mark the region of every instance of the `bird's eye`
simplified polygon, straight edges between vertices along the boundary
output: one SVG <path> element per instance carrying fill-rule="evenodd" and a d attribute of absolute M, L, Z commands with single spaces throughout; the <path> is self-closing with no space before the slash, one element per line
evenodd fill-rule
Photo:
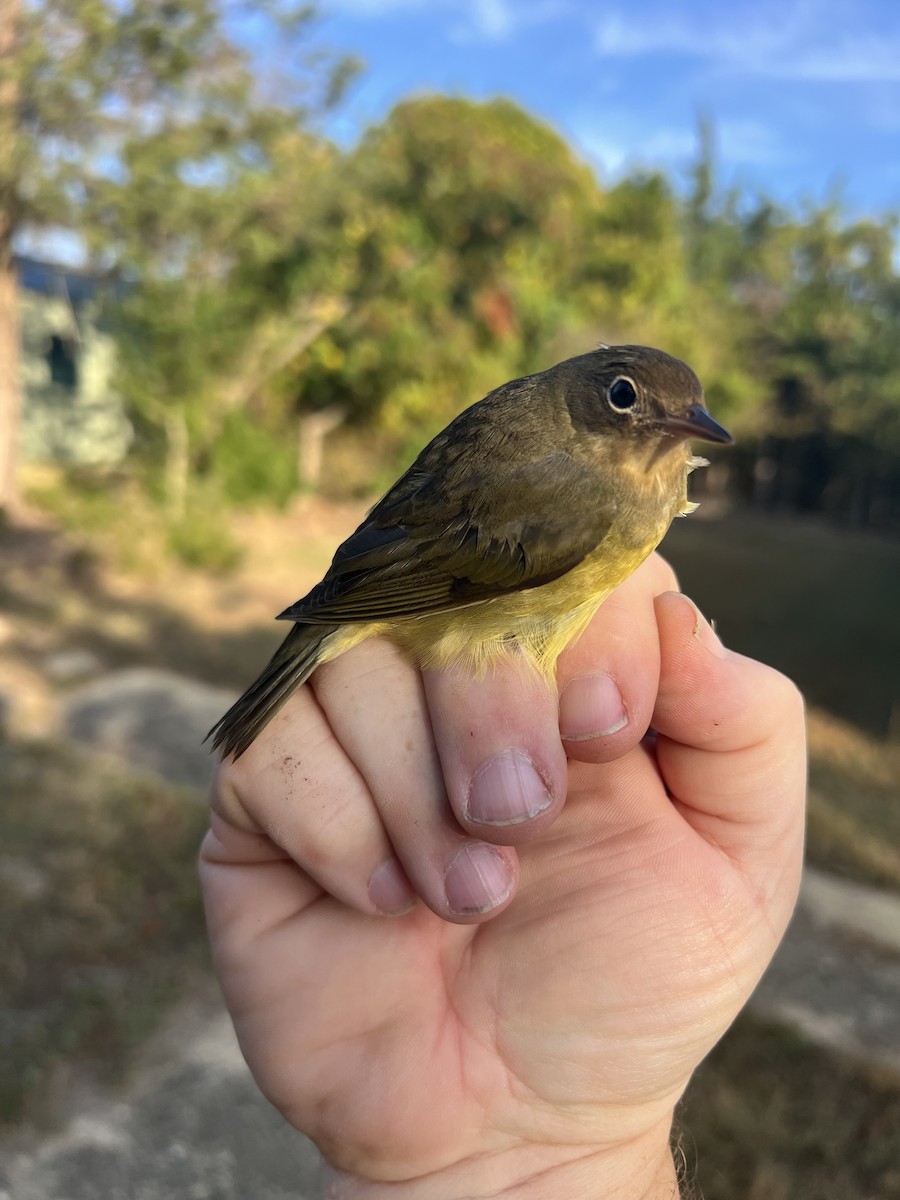
<path fill-rule="evenodd" d="M 625 377 L 619 377 L 608 387 L 607 396 L 610 406 L 617 412 L 626 412 L 633 408 L 637 400 L 637 395 L 635 387 L 632 381 Z"/>

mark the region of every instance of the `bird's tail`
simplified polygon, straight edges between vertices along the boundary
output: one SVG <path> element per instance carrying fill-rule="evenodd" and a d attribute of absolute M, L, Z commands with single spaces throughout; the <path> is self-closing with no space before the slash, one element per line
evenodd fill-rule
<path fill-rule="evenodd" d="M 213 749 L 221 749 L 223 757 L 231 754 L 236 759 L 242 755 L 297 688 L 311 675 L 319 660 L 323 644 L 336 627 L 295 624 L 258 678 L 212 728 L 205 740 L 213 738 Z"/>

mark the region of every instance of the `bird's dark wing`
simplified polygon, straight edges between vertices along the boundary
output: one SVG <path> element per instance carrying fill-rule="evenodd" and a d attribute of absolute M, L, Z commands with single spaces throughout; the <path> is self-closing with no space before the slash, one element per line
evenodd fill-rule
<path fill-rule="evenodd" d="M 564 451 L 556 451 L 541 459 L 494 472 L 489 478 L 442 472 L 413 467 L 383 499 L 356 532 L 341 545 L 325 578 L 305 597 L 280 615 L 282 619 L 319 624 L 382 620 L 453 609 L 552 581 L 572 569 L 606 537 L 615 513 L 615 499 L 602 494 L 596 472 Z"/>

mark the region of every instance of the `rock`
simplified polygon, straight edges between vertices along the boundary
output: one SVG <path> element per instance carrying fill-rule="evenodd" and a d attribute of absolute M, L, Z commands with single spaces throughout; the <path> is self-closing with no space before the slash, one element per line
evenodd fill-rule
<path fill-rule="evenodd" d="M 876 943 L 900 958 L 900 898 L 895 894 L 874 887 L 835 877 L 807 865 L 804 872 L 800 903 L 814 921 L 827 928 L 837 929 L 871 944 Z"/>
<path fill-rule="evenodd" d="M 109 674 L 74 690 L 64 699 L 64 719 L 66 730 L 74 739 L 114 754 L 132 766 L 152 770 L 172 782 L 206 790 L 214 761 L 203 741 L 209 730 L 235 698 L 233 693 L 167 672 L 148 668 L 134 668 Z"/>
<path fill-rule="evenodd" d="M 44 662 L 44 669 L 48 677 L 58 683 L 69 683 L 98 673 L 102 667 L 100 660 L 92 652 L 81 649 L 70 649 L 51 654 Z"/>
<path fill-rule="evenodd" d="M 14 897 L 24 901 L 32 901 L 41 899 L 49 892 L 50 882 L 47 873 L 35 864 L 23 858 L 6 854 L 0 854 L 0 882 Z"/>
<path fill-rule="evenodd" d="M 289 1127 L 259 1093 L 241 1057 L 230 1022 L 217 1000 L 184 1006 L 156 1044 L 164 1057 L 159 1068 L 144 1067 L 126 1097 L 109 1094 L 83 1099 L 62 1131 L 29 1147 L 3 1146 L 7 1191 L 18 1200 L 126 1200 L 170 1200 L 174 1197 L 214 1200 L 309 1200 L 321 1194 L 319 1156 L 311 1143 Z M 0 1176 L 0 1200 L 5 1182 Z"/>
<path fill-rule="evenodd" d="M 900 926 L 900 897 L 807 869 L 798 905 L 785 937 L 750 1002 L 758 1014 L 789 1026 L 813 1043 L 900 1077 L 900 967 L 896 931 Z"/>

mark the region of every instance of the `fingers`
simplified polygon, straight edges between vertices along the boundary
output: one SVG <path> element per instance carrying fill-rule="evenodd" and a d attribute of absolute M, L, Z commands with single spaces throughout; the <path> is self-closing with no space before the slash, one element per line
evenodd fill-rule
<path fill-rule="evenodd" d="M 300 688 L 237 763 L 227 759 L 217 769 L 210 800 L 214 812 L 235 829 L 250 834 L 262 833 L 327 891 L 360 911 L 390 913 L 406 912 L 417 898 L 398 862 L 365 779 L 344 752 L 310 688 Z"/>
<path fill-rule="evenodd" d="M 608 597 L 583 635 L 560 656 L 557 673 L 559 696 L 559 730 L 569 758 L 594 763 L 614 761 L 635 746 L 645 734 L 650 723 L 659 677 L 659 647 L 654 600 L 660 593 L 678 588 L 673 569 L 658 554 L 653 554 L 636 572 Z"/>
<path fill-rule="evenodd" d="M 522 841 L 538 835 L 555 818 L 565 798 L 567 767 L 559 735 L 556 691 L 524 660 L 512 659 L 495 664 L 482 676 L 475 678 L 461 667 L 425 671 L 423 680 L 443 777 L 452 810 L 459 825 L 471 832 L 499 842 Z"/>
<path fill-rule="evenodd" d="M 790 681 L 769 667 L 724 649 L 711 627 L 687 599 L 671 592 L 656 600 L 661 652 L 660 686 L 652 722 L 658 733 L 656 749 L 658 766 L 674 802 L 688 822 L 709 841 L 758 876 L 768 891 L 782 885 L 767 873 L 769 867 L 798 874 L 802 847 L 806 762 L 802 697 Z M 781 890 L 790 900 L 790 888 Z"/>
<path fill-rule="evenodd" d="M 450 808 L 420 675 L 391 643 L 376 638 L 320 669 L 314 677 L 315 693 L 340 744 L 367 782 L 386 834 L 416 891 L 438 915 L 457 921 L 469 921 L 500 910 L 513 896 L 517 879 L 517 861 L 513 850 L 465 837 Z"/>
<path fill-rule="evenodd" d="M 611 761 L 635 745 L 647 729 L 658 679 L 659 649 L 652 598 L 674 582 L 671 570 L 655 555 L 601 609 L 584 637 L 561 657 L 558 674 L 563 700 L 529 667 L 508 662 L 475 679 L 460 669 L 426 672 L 423 680 L 390 643 L 373 639 L 320 668 L 237 762 L 227 761 L 219 770 L 213 793 L 213 809 L 238 830 L 262 832 L 324 890 L 364 913 L 400 914 L 419 898 L 445 919 L 467 922 L 500 912 L 515 894 L 518 865 L 512 846 L 537 838 L 560 812 L 567 786 L 566 755 L 589 762 Z"/>
<path fill-rule="evenodd" d="M 321 888 L 363 913 L 399 916 L 421 898 L 443 918 L 466 924 L 500 908 L 512 898 L 518 877 L 515 852 L 473 841 L 457 826 L 447 803 L 419 675 L 389 642 L 372 641 L 318 670 L 314 688 L 302 687 L 237 763 L 227 759 L 218 770 L 212 792 L 212 809 L 232 828 L 250 835 L 263 833 L 277 850 L 271 861 L 286 857 Z M 226 840 L 220 834 L 218 841 L 234 854 L 239 843 Z"/>
<path fill-rule="evenodd" d="M 656 594 L 675 585 L 674 573 L 656 554 L 605 601 L 582 637 L 559 658 L 557 695 L 525 661 L 500 663 L 476 679 L 459 667 L 424 673 L 425 691 L 450 806 L 461 827 L 489 841 L 519 845 L 539 837 L 560 812 L 567 783 L 566 757 L 594 763 L 611 761 L 635 746 L 647 731 L 656 694 L 659 671 L 659 645 L 653 601 Z"/>
<path fill-rule="evenodd" d="M 240 963 L 247 947 L 252 945 L 264 931 L 283 926 L 323 895 L 322 889 L 266 836 L 236 827 L 213 811 L 211 823 L 200 850 L 199 867 L 206 909 L 207 926 L 217 955 L 226 944 L 232 949 L 231 962 Z"/>

